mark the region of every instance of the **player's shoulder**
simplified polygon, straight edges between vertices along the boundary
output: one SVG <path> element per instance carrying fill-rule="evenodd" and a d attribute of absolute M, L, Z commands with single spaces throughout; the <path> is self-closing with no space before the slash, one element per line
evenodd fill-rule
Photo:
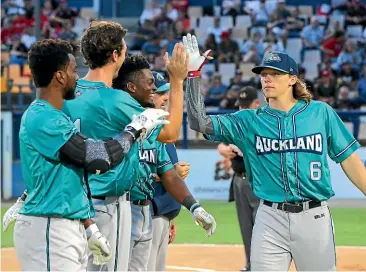
<path fill-rule="evenodd" d="M 261 111 L 261 108 L 257 109 L 243 109 L 236 112 L 233 115 L 240 118 L 241 119 L 246 119 L 246 120 L 255 118 Z"/>
<path fill-rule="evenodd" d="M 334 110 L 328 103 L 322 101 L 310 100 L 310 102 L 308 102 L 308 110 L 319 111 L 327 112 L 331 111 L 335 111 Z"/>

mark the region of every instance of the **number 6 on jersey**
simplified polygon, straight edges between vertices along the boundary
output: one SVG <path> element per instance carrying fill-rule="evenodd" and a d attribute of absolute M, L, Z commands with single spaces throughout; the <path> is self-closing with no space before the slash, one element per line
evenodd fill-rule
<path fill-rule="evenodd" d="M 311 180 L 315 181 L 319 181 L 320 180 L 322 175 L 321 168 L 321 162 L 315 161 L 317 162 L 310 162 L 310 174 Z"/>

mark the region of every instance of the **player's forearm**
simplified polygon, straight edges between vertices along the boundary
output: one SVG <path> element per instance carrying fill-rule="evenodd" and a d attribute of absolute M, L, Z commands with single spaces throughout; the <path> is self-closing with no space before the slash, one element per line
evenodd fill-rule
<path fill-rule="evenodd" d="M 168 112 L 171 114 L 165 118 L 170 121 L 170 124 L 163 127 L 159 135 L 158 140 L 165 143 L 173 143 L 178 140 L 183 119 L 183 82 L 184 81 L 172 78 L 170 82 L 170 91 L 168 107 Z"/>
<path fill-rule="evenodd" d="M 129 152 L 130 148 L 141 134 L 141 130 L 137 131 L 129 127 L 122 132 L 111 139 L 105 140 L 95 140 L 87 138 L 80 134 L 77 134 L 71 137 L 69 141 L 60 149 L 60 159 L 66 162 L 87 170 L 87 172 L 97 174 L 105 173 L 116 166 L 121 163 L 125 155 Z"/>
<path fill-rule="evenodd" d="M 366 171 L 365 167 L 359 157 L 356 153 L 354 153 L 341 163 L 343 170 L 352 183 L 366 196 Z"/>
<path fill-rule="evenodd" d="M 187 78 L 186 93 L 187 113 L 189 125 L 192 130 L 198 131 L 204 134 L 213 135 L 214 133 L 213 124 L 210 116 L 206 116 L 205 104 L 204 106 L 203 98 L 200 91 L 200 80 L 198 76 L 194 78 Z"/>

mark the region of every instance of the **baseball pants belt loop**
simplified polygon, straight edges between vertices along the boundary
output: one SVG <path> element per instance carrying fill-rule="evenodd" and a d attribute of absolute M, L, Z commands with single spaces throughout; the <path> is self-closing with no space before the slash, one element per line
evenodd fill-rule
<path fill-rule="evenodd" d="M 276 208 L 283 211 L 285 212 L 292 213 L 299 213 L 305 210 L 306 210 L 322 206 L 322 202 L 318 201 L 311 201 L 300 203 L 288 203 L 290 202 L 283 203 L 276 203 L 272 202 L 264 200 L 263 203 L 265 205 L 271 207 Z M 276 204 L 277 204 L 277 208 L 276 205 Z"/>
<path fill-rule="evenodd" d="M 121 200 L 124 201 L 130 201 L 130 192 L 129 191 L 125 192 L 121 197 Z"/>
<path fill-rule="evenodd" d="M 142 206 L 148 206 L 150 204 L 150 200 L 146 199 L 142 200 L 136 200 L 131 202 L 135 205 Z"/>

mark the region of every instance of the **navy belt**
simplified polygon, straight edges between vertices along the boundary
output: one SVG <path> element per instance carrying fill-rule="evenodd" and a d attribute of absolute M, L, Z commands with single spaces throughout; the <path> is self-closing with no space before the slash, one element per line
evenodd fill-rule
<path fill-rule="evenodd" d="M 303 203 L 293 203 L 288 202 L 284 203 L 277 203 L 277 209 L 280 210 L 291 213 L 299 213 L 303 211 L 304 209 L 303 205 L 305 204 Z M 321 202 L 319 201 L 308 201 L 309 209 L 310 209 L 322 206 L 321 205 Z M 272 207 L 275 203 L 273 202 L 268 201 L 264 200 L 263 203 L 265 205 Z"/>

